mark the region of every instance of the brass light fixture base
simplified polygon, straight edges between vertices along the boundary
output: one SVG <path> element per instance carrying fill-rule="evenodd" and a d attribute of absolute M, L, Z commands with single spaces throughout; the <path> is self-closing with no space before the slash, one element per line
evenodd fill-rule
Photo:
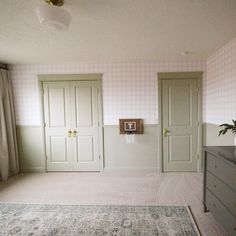
<path fill-rule="evenodd" d="M 50 5 L 57 6 L 62 6 L 64 4 L 64 0 L 43 0 Z"/>

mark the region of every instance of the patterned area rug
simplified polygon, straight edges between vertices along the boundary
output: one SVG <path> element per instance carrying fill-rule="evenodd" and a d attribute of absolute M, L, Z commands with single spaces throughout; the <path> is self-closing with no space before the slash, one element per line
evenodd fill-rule
<path fill-rule="evenodd" d="M 180 206 L 104 206 L 91 206 L 69 205 L 40 205 L 18 204 L 2 204 L 0 206 L 0 236 L 12 235 L 33 236 L 31 235 L 44 236 L 60 235 L 73 236 L 152 236 L 156 235 L 163 236 L 196 236 L 200 235 L 194 222 L 188 207 Z"/>

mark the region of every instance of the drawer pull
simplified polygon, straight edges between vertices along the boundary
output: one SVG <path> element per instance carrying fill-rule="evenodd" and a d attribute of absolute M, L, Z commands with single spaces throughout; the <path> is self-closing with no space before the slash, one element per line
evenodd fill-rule
<path fill-rule="evenodd" d="M 216 204 L 213 204 L 213 207 L 216 207 Z"/>
<path fill-rule="evenodd" d="M 219 166 L 215 165 L 213 166 L 216 168 Z"/>
<path fill-rule="evenodd" d="M 214 189 L 215 188 L 218 186 L 214 185 Z"/>

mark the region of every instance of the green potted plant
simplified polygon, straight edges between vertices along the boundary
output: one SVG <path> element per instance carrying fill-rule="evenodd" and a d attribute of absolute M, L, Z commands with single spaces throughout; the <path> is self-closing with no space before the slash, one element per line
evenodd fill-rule
<path fill-rule="evenodd" d="M 220 125 L 220 127 L 222 127 L 224 128 L 219 131 L 219 136 L 222 135 L 224 135 L 228 131 L 230 130 L 235 136 L 236 134 L 236 120 L 234 120 L 232 119 L 233 124 L 229 124 L 225 123 Z M 236 147 L 236 135 L 234 138 L 234 143 Z"/>

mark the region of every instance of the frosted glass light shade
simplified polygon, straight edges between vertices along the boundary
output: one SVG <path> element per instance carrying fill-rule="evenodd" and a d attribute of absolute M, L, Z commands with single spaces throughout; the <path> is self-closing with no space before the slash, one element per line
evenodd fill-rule
<path fill-rule="evenodd" d="M 68 11 L 65 10 L 60 7 L 48 5 L 41 5 L 36 8 L 36 12 L 38 19 L 40 23 L 41 24 L 51 29 L 60 30 L 67 30 L 69 27 L 71 21 L 71 17 Z"/>

